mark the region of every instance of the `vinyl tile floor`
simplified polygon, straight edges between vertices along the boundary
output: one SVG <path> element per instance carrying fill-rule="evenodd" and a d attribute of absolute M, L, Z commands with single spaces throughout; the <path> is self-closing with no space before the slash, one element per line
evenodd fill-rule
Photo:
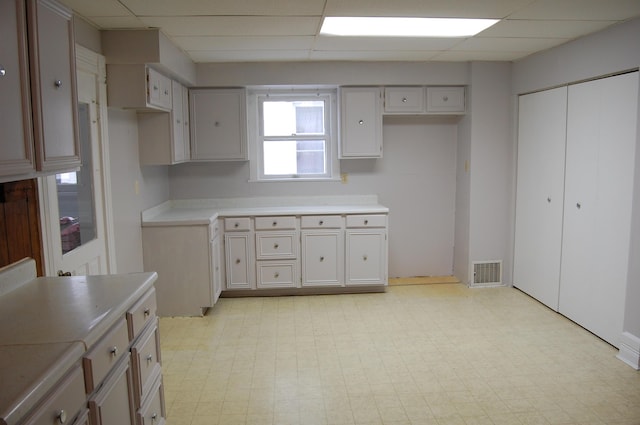
<path fill-rule="evenodd" d="M 640 373 L 614 357 L 618 350 L 514 288 L 469 288 L 461 284 L 390 286 L 385 293 L 372 294 L 222 299 L 204 318 L 161 318 L 160 332 L 168 425 L 206 425 L 239 424 L 273 425 L 456 424 L 545 424 L 583 425 L 640 424 Z"/>

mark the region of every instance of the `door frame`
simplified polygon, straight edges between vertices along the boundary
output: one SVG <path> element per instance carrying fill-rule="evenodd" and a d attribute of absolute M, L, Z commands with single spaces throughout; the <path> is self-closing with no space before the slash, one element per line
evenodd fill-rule
<path fill-rule="evenodd" d="M 76 44 L 76 69 L 95 75 L 98 83 L 96 104 L 98 124 L 98 138 L 96 142 L 99 152 L 102 176 L 102 202 L 104 222 L 104 233 L 106 252 L 106 274 L 113 274 L 117 272 L 114 237 L 114 224 L 112 208 L 112 193 L 111 188 L 107 101 L 106 80 L 106 72 L 105 57 L 82 46 Z M 46 180 L 47 176 L 42 176 L 37 178 L 40 210 L 40 223 L 42 231 L 43 247 L 43 256 L 45 275 L 50 276 L 55 276 L 57 272 L 52 253 L 53 247 L 53 233 L 49 218 L 53 208 L 48 199 Z"/>

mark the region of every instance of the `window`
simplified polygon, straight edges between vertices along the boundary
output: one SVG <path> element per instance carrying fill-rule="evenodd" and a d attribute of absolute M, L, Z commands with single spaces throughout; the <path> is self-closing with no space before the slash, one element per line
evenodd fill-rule
<path fill-rule="evenodd" d="M 297 89 L 286 91 L 260 91 L 250 92 L 249 103 L 255 111 L 252 140 L 254 151 L 252 169 L 252 180 L 289 180 L 332 179 L 337 173 L 337 156 L 336 138 L 334 134 L 336 90 L 313 91 Z"/>

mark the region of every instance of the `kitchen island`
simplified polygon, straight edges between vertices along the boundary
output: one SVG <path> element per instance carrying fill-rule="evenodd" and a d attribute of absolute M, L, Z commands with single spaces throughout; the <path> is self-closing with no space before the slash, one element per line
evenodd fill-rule
<path fill-rule="evenodd" d="M 157 424 L 163 423 L 165 415 L 158 338 L 154 282 L 158 276 L 154 273 L 139 273 L 103 276 L 36 277 L 34 260 L 26 259 L 0 270 L 0 425 L 65 423 L 74 424 L 97 423 L 119 425 L 137 424 L 146 416 L 155 416 Z"/>

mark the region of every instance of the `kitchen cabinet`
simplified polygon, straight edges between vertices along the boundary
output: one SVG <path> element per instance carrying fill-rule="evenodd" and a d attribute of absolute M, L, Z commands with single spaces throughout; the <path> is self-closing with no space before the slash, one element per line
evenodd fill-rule
<path fill-rule="evenodd" d="M 346 286 L 367 285 L 386 285 L 388 280 L 387 275 L 387 259 L 386 215 L 348 215 L 346 219 L 346 257 L 345 282 Z"/>
<path fill-rule="evenodd" d="M 340 128 L 341 132 L 340 145 L 340 158 L 381 158 L 383 153 L 382 142 L 382 87 L 340 87 L 341 108 L 340 113 Z"/>
<path fill-rule="evenodd" d="M 266 217 L 255 217 L 256 259 L 256 285 L 258 289 L 277 288 L 292 288 L 299 287 L 299 263 L 298 259 L 299 245 L 299 234 L 297 230 L 297 218 L 293 216 L 268 216 Z"/>
<path fill-rule="evenodd" d="M 426 110 L 428 114 L 464 114 L 466 109 L 465 102 L 465 88 L 460 86 L 455 87 L 427 87 L 426 92 Z"/>
<path fill-rule="evenodd" d="M 245 89 L 222 89 L 198 88 L 189 90 L 189 112 L 191 123 L 191 161 L 244 161 L 248 159 L 247 142 L 246 94 Z"/>
<path fill-rule="evenodd" d="M 515 286 L 556 311 L 558 305 L 562 233 L 566 126 L 567 86 L 521 96 L 519 102 L 517 174 L 517 186 L 513 281 Z"/>
<path fill-rule="evenodd" d="M 190 145 L 188 109 L 188 89 L 176 81 L 170 81 L 172 93 L 171 99 L 172 103 L 170 112 L 138 112 L 138 131 L 140 162 L 144 165 L 170 165 L 184 162 L 190 160 Z"/>
<path fill-rule="evenodd" d="M 143 111 L 171 111 L 173 105 L 172 94 L 172 84 L 171 79 L 145 64 L 107 64 L 107 84 L 108 106 Z"/>
<path fill-rule="evenodd" d="M 302 287 L 344 286 L 344 219 L 340 216 L 303 216 L 301 224 L 301 253 Z"/>
<path fill-rule="evenodd" d="M 384 114 L 417 114 L 425 112 L 425 102 L 424 98 L 425 88 L 421 86 L 415 87 L 385 87 L 384 92 L 385 96 L 384 109 Z"/>
<path fill-rule="evenodd" d="M 237 218 L 229 217 L 224 219 L 225 238 L 226 282 L 226 290 L 241 289 L 255 289 L 255 253 L 254 236 L 252 228 L 251 219 L 247 217 L 243 217 Z"/>
<path fill-rule="evenodd" d="M 156 285 L 159 316 L 202 316 L 207 308 L 213 307 L 219 294 L 219 264 L 216 258 L 215 243 L 218 237 L 218 221 L 214 220 L 206 224 L 142 226 L 143 260 L 145 270 L 157 271 L 159 276 Z"/>
<path fill-rule="evenodd" d="M 26 2 L 18 1 L 6 1 L 2 3 L 0 18 L 3 42 L 0 48 L 0 91 L 3 101 L 0 107 L 0 165 L 0 174 L 4 176 L 30 174 L 41 171 L 48 173 L 80 167 L 75 60 L 75 43 L 73 34 L 72 15 L 68 9 L 51 0 L 31 0 Z"/>
<path fill-rule="evenodd" d="M 623 330 L 625 296 L 628 276 L 632 199 L 638 103 L 638 71 L 625 74 L 572 85 L 539 94 L 521 96 L 518 171 L 514 265 L 514 284 L 613 345 L 618 347 Z"/>
<path fill-rule="evenodd" d="M 93 424 L 108 425 L 136 425 L 131 396 L 132 392 L 130 360 L 128 353 L 113 371 L 109 378 L 104 383 L 96 394 L 88 400 L 91 421 Z"/>

